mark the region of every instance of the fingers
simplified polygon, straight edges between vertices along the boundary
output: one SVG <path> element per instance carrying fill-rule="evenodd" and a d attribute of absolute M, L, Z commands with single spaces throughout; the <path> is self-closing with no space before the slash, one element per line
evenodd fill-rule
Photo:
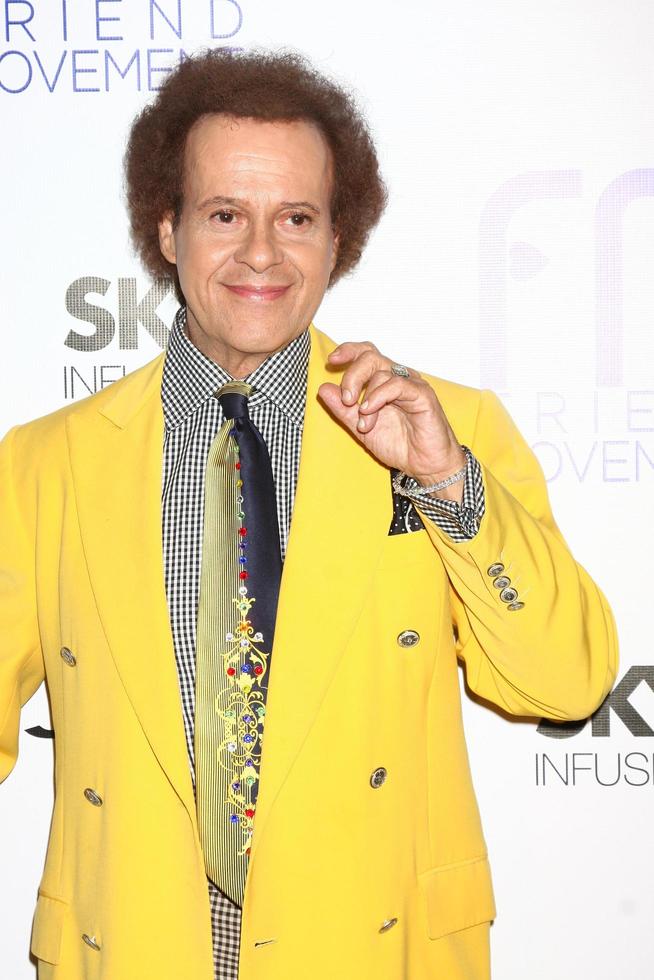
<path fill-rule="evenodd" d="M 339 385 L 332 383 L 323 383 L 318 390 L 318 395 L 326 406 L 338 421 L 339 421 L 353 434 L 360 437 L 362 433 L 358 428 L 359 412 L 359 406 L 356 402 L 351 406 L 344 405 Z"/>
<path fill-rule="evenodd" d="M 420 386 L 415 381 L 383 372 L 377 372 L 371 380 L 367 388 L 365 398 L 359 407 L 359 418 L 357 422 L 358 432 L 365 433 L 371 432 L 377 421 L 379 413 L 384 406 L 395 402 L 403 411 L 411 413 L 413 404 L 421 402 L 423 393 Z"/>
<path fill-rule="evenodd" d="M 423 385 L 412 380 L 386 373 L 377 372 L 367 387 L 364 400 L 359 407 L 362 414 L 370 415 L 376 413 L 385 405 L 395 401 L 402 402 L 403 410 L 410 410 L 408 403 L 415 402 L 423 395 Z"/>
<path fill-rule="evenodd" d="M 342 346 L 345 350 L 339 359 L 340 363 L 349 365 L 344 371 L 341 382 L 342 397 L 344 404 L 351 405 L 357 402 L 363 389 L 375 372 L 382 368 L 388 368 L 388 361 L 376 350 L 366 345 L 349 343 Z"/>
<path fill-rule="evenodd" d="M 320 386 L 318 393 L 322 401 L 337 419 L 341 422 L 354 434 L 360 437 L 365 436 L 373 430 L 381 410 L 384 406 L 393 403 L 409 414 L 424 410 L 427 406 L 427 399 L 423 396 L 431 394 L 431 389 L 420 378 L 418 382 L 379 371 L 374 374 L 367 388 L 365 400 L 359 405 L 356 401 L 350 406 L 344 404 L 340 387 L 333 383 L 325 383 Z"/>
<path fill-rule="evenodd" d="M 335 366 L 341 366 L 345 368 L 341 381 L 342 402 L 347 405 L 354 405 L 359 399 L 364 388 L 371 389 L 372 380 L 377 372 L 384 372 L 384 379 L 390 377 L 391 360 L 380 353 L 374 344 L 368 341 L 361 342 L 345 342 L 337 347 L 329 356 L 330 363 Z M 411 378 L 419 379 L 420 375 L 414 369 L 409 369 Z"/>
<path fill-rule="evenodd" d="M 344 364 L 353 359 L 365 350 L 377 351 L 376 345 L 369 341 L 362 341 L 360 342 L 345 342 L 337 346 L 329 355 L 330 364 Z"/>

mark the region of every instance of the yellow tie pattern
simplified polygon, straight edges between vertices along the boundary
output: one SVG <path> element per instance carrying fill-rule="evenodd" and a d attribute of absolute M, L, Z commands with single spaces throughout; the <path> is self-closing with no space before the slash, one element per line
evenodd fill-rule
<path fill-rule="evenodd" d="M 254 812 L 254 799 L 260 766 L 261 730 L 265 708 L 259 682 L 265 678 L 268 656 L 257 647 L 263 637 L 253 632 L 247 615 L 255 599 L 249 595 L 242 572 L 240 543 L 245 533 L 237 443 L 233 436 L 233 420 L 226 418 L 208 453 L 205 481 L 203 543 L 196 648 L 196 693 L 195 738 L 196 794 L 199 831 L 208 877 L 235 903 L 242 906 Z M 243 382 L 231 382 L 219 391 L 249 395 L 251 387 Z"/>

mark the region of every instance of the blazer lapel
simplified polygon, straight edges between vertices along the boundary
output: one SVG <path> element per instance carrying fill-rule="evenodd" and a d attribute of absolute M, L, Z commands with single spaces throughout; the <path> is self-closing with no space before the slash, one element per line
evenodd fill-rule
<path fill-rule="evenodd" d="M 160 394 L 163 354 L 136 372 L 101 401 L 99 411 L 72 412 L 68 420 L 69 447 L 82 539 L 98 610 L 113 658 L 127 693 L 155 755 L 195 824 L 195 808 L 184 734 L 181 702 L 164 584 L 161 517 L 161 491 L 163 448 L 163 417 Z"/>
<path fill-rule="evenodd" d="M 339 382 L 341 374 L 328 370 L 326 357 L 336 344 L 312 326 L 307 398 L 299 473 L 288 547 L 281 582 L 266 710 L 265 744 L 253 839 L 251 861 L 255 859 L 268 814 L 320 708 L 345 649 L 390 522 L 392 500 L 387 468 L 378 463 L 329 413 L 319 400 L 316 391 L 324 381 Z"/>

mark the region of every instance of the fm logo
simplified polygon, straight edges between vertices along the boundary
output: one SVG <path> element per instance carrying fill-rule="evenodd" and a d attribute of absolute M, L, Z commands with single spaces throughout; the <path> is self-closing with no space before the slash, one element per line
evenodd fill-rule
<path fill-rule="evenodd" d="M 537 276 L 547 265 L 549 259 L 530 243 L 509 240 L 509 228 L 515 214 L 533 202 L 548 199 L 579 199 L 582 194 L 582 172 L 578 170 L 553 170 L 516 175 L 500 186 L 487 201 L 481 216 L 479 236 L 480 340 L 481 386 L 504 392 L 508 386 L 508 305 L 509 277 L 523 281 Z M 623 230 L 629 206 L 638 199 L 654 196 L 654 169 L 643 168 L 625 172 L 607 185 L 596 203 L 594 221 L 595 303 L 595 366 L 597 386 L 619 386 L 623 384 L 623 300 L 624 280 L 623 257 Z"/>
<path fill-rule="evenodd" d="M 137 292 L 137 282 L 135 278 L 118 278 L 117 283 L 117 314 L 116 318 L 107 308 L 88 299 L 94 296 L 105 297 L 111 285 L 111 280 L 94 276 L 84 276 L 71 283 L 66 291 L 65 304 L 67 311 L 76 319 L 92 325 L 95 331 L 91 334 L 82 334 L 71 328 L 64 342 L 68 347 L 78 351 L 94 352 L 109 346 L 118 330 L 119 346 L 121 350 L 132 350 L 138 348 L 138 328 L 140 323 L 162 350 L 166 346 L 169 330 L 156 311 L 168 296 L 175 296 L 172 281 L 165 279 L 156 280 L 139 300 Z"/>
<path fill-rule="evenodd" d="M 634 707 L 629 699 L 639 685 L 644 681 L 654 693 L 654 665 L 631 666 L 590 719 L 592 736 L 597 737 L 609 737 L 611 733 L 611 712 L 615 713 L 633 736 L 640 737 L 654 737 L 654 730 Z M 537 729 L 540 734 L 553 738 L 560 739 L 570 738 L 580 733 L 585 727 L 589 719 L 574 722 L 556 723 L 549 720 L 541 720 Z"/>

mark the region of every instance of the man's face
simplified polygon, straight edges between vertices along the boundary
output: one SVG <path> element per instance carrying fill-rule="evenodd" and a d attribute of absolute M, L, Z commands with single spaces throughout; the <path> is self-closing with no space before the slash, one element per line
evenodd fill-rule
<path fill-rule="evenodd" d="M 175 229 L 169 214 L 159 224 L 161 251 L 168 261 L 176 263 L 181 287 L 188 305 L 188 336 L 206 354 L 236 376 L 242 377 L 254 369 L 268 354 L 286 345 L 308 326 L 323 297 L 336 259 L 337 238 L 333 233 L 329 206 L 332 176 L 331 151 L 319 130 L 308 122 L 270 122 L 212 114 L 199 120 L 189 133 L 185 153 L 184 200 L 181 217 Z"/>

